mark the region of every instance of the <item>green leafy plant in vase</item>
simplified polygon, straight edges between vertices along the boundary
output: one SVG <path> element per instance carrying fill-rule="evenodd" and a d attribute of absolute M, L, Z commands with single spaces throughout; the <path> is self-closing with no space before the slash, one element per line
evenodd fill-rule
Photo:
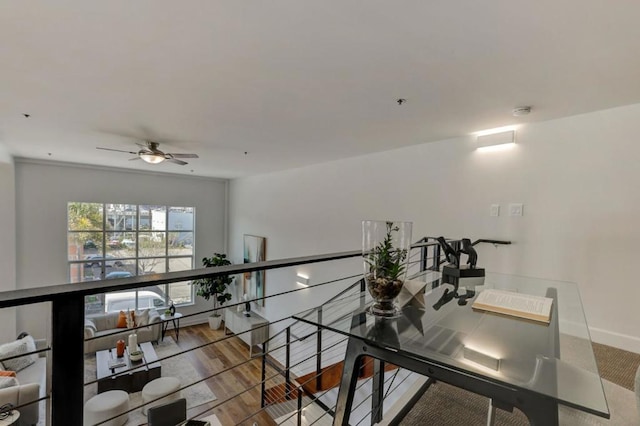
<path fill-rule="evenodd" d="M 232 294 L 227 291 L 228 286 L 233 283 L 235 277 L 230 275 L 217 275 L 219 276 L 198 279 L 191 282 L 192 285 L 196 286 L 196 294 L 207 300 L 213 299 L 214 311 L 209 318 L 209 323 L 212 329 L 219 329 L 222 321 L 222 316 L 219 310 L 221 306 L 232 298 Z M 220 253 L 216 253 L 211 257 L 201 259 L 204 267 L 216 267 L 229 265 L 233 264 L 227 258 L 226 254 Z"/>
<path fill-rule="evenodd" d="M 406 277 L 408 257 L 409 248 L 410 250 L 412 222 L 376 221 L 363 221 L 363 240 L 364 276 L 368 291 L 374 300 L 374 304 L 369 308 L 368 312 L 374 315 L 386 317 L 393 317 L 399 315 L 400 311 L 395 302 L 402 289 Z"/>

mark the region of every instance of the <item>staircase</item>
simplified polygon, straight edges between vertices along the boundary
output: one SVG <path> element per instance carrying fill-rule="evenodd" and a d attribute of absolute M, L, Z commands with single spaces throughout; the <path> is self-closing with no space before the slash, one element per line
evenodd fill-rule
<path fill-rule="evenodd" d="M 263 407 L 278 424 L 289 424 L 293 425 L 328 424 L 332 422 L 339 389 L 348 338 L 343 334 L 324 328 L 319 328 L 313 323 L 333 324 L 332 329 L 348 332 L 352 312 L 372 302 L 371 297 L 365 287 L 364 280 L 360 280 L 315 309 L 294 317 L 302 319 L 294 321 L 265 344 L 265 361 L 281 373 L 281 380 L 277 383 L 270 382 L 270 386 L 263 386 L 262 397 Z M 387 424 L 397 414 L 401 418 L 401 413 L 413 398 L 428 386 L 428 378 L 390 364 L 385 364 L 382 423 Z M 350 416 L 350 424 L 371 424 L 371 418 L 380 418 L 380 412 L 372 413 L 372 406 L 373 374 L 373 358 L 364 357 L 358 375 L 358 383 Z M 435 238 L 425 237 L 413 246 L 410 253 L 408 273 L 409 279 L 426 273 L 435 274 L 431 279 L 436 286 L 439 281 L 440 265 L 445 261 L 442 256 L 440 244 L 434 243 Z M 398 299 L 403 303 L 421 297 L 406 286 Z M 478 240 L 470 246 L 480 243 L 505 244 L 510 242 L 491 240 Z M 460 241 L 451 241 L 456 248 Z M 318 314 L 318 318 L 307 317 Z M 422 292 L 425 286 L 419 286 Z M 403 297 L 409 298 L 402 302 Z"/>
<path fill-rule="evenodd" d="M 266 386 L 263 393 L 263 403 L 266 411 L 279 424 L 292 425 L 331 424 L 333 420 L 333 409 L 336 403 L 346 350 L 347 338 L 343 335 L 325 329 L 321 330 L 301 321 L 296 321 L 269 340 L 266 351 L 269 364 L 281 372 L 284 379 L 279 383 Z M 351 416 L 352 424 L 371 424 L 371 402 L 373 367 L 373 360 L 366 356 L 362 361 L 358 376 L 359 383 L 354 402 L 354 409 Z M 359 307 L 361 303 L 371 300 L 362 280 L 359 280 L 320 306 L 325 306 L 329 304 L 336 309 L 323 311 L 324 321 L 342 321 L 345 312 L 349 312 Z M 421 376 L 390 364 L 385 364 L 385 399 L 384 408 L 386 413 Z M 420 271 L 422 253 L 416 250 L 410 258 L 410 266 L 415 274 Z"/>

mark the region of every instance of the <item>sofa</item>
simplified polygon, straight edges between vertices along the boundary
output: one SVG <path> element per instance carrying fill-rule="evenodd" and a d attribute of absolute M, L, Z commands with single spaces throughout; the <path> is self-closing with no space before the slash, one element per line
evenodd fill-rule
<path fill-rule="evenodd" d="M 0 406 L 7 404 L 11 404 L 16 406 L 30 402 L 46 396 L 47 392 L 47 351 L 38 354 L 22 357 L 26 359 L 30 358 L 28 365 L 16 368 L 15 385 L 6 387 L 0 389 Z M 42 401 L 40 402 L 27 405 L 19 409 L 20 416 L 16 425 L 36 425 L 39 420 L 39 405 L 46 403 Z M 33 339 L 28 336 L 35 346 L 29 346 L 28 351 L 44 349 L 48 346 L 45 339 Z M 14 362 L 6 361 L 0 367 L 3 370 L 9 370 L 13 368 L 16 360 L 14 358 Z M 5 356 L 0 355 L 0 358 L 5 358 Z M 22 340 L 27 338 L 17 339 Z M 28 363 L 21 363 L 24 365 Z"/>
<path fill-rule="evenodd" d="M 118 327 L 121 312 L 109 312 L 107 313 L 93 314 L 85 316 L 84 338 L 85 336 L 84 349 L 85 354 L 116 347 L 116 342 L 121 339 L 128 343 L 128 336 L 133 332 L 129 328 L 123 327 Z M 149 309 L 139 311 L 135 311 L 135 317 L 142 321 L 137 326 L 147 325 L 143 327 L 135 329 L 138 343 L 159 341 L 161 337 L 161 320 L 159 315 L 156 310 Z"/>

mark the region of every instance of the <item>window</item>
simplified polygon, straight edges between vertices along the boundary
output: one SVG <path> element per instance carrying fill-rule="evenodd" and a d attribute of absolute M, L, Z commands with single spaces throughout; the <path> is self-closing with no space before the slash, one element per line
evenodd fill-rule
<path fill-rule="evenodd" d="M 195 208 L 151 205 L 69 202 L 68 207 L 68 258 L 70 282 L 82 282 L 193 269 L 194 260 Z M 85 312 L 89 313 L 151 307 L 164 308 L 171 299 L 177 305 L 193 302 L 192 286 L 185 282 L 148 287 L 140 290 L 90 296 L 85 299 Z"/>

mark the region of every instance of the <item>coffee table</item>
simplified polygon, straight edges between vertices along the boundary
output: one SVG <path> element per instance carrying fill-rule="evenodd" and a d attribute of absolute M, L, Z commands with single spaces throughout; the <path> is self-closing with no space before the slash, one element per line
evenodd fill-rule
<path fill-rule="evenodd" d="M 123 358 L 125 366 L 114 368 L 109 368 L 109 361 L 116 358 L 116 348 L 96 352 L 96 361 L 98 384 L 98 393 L 116 389 L 123 390 L 129 393 L 141 391 L 145 384 L 161 376 L 161 366 L 153 346 L 150 342 L 146 342 L 139 345 L 140 349 L 143 353 L 143 358 L 139 361 L 131 361 L 127 349 Z"/>

